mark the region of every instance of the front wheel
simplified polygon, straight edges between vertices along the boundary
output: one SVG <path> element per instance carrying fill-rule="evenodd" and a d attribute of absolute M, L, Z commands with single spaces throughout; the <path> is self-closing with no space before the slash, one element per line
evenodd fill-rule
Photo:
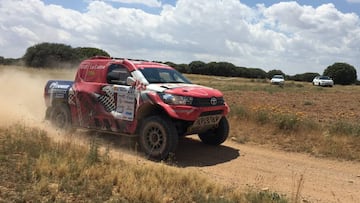
<path fill-rule="evenodd" d="M 140 146 L 143 151 L 149 158 L 159 160 L 163 160 L 167 158 L 170 153 L 174 152 L 177 146 L 178 142 L 178 136 L 176 128 L 173 124 L 168 118 L 159 116 L 152 116 L 147 118 L 146 118 L 141 122 L 141 126 L 140 128 L 138 141 Z"/>
<path fill-rule="evenodd" d="M 199 137 L 203 143 L 211 145 L 219 145 L 224 142 L 227 138 L 229 133 L 229 128 L 228 119 L 227 121 L 226 117 L 222 117 L 221 120 L 220 120 L 217 128 L 211 129 L 203 133 L 198 134 Z"/>
<path fill-rule="evenodd" d="M 52 108 L 50 112 L 50 120 L 52 124 L 53 125 L 58 129 L 70 130 L 72 127 L 71 115 L 70 110 L 68 106 L 64 104 L 58 104 L 53 107 Z"/>

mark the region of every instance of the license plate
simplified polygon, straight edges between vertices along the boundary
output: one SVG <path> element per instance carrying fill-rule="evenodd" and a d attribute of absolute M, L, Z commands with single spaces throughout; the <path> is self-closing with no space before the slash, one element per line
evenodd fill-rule
<path fill-rule="evenodd" d="M 200 117 L 194 122 L 193 127 L 207 126 L 212 125 L 217 125 L 219 122 L 222 116 L 223 115 L 208 115 L 210 116 L 206 116 Z"/>

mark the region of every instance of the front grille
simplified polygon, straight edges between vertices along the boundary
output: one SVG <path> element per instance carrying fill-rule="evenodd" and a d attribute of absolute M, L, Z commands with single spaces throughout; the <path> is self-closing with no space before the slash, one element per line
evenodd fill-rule
<path fill-rule="evenodd" d="M 192 105 L 192 106 L 199 107 L 217 106 L 219 106 L 224 105 L 224 101 L 223 97 L 213 97 L 211 98 L 193 98 Z M 215 99 L 214 98 L 216 99 L 216 105 L 212 104 L 211 99 Z"/>
<path fill-rule="evenodd" d="M 223 110 L 215 110 L 217 111 L 212 111 L 202 112 L 200 115 L 200 117 L 204 116 L 208 116 L 215 115 L 223 114 Z"/>

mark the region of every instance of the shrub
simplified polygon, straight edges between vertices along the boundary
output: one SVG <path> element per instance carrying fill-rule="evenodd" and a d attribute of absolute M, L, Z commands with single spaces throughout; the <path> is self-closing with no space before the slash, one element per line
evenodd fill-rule
<path fill-rule="evenodd" d="M 297 116 L 292 114 L 278 114 L 280 115 L 276 115 L 275 123 L 278 128 L 282 130 L 290 131 L 297 130 L 299 126 L 299 120 Z"/>
<path fill-rule="evenodd" d="M 230 116 L 234 116 L 244 119 L 244 118 L 248 118 L 249 117 L 249 113 L 248 109 L 243 106 L 233 106 L 231 107 Z"/>
<path fill-rule="evenodd" d="M 333 79 L 335 84 L 347 85 L 355 83 L 357 78 L 357 74 L 356 69 L 352 66 L 346 63 L 334 63 L 333 65 L 326 67 L 328 68 L 324 70 L 324 75 L 326 75 L 332 78 Z"/>
<path fill-rule="evenodd" d="M 345 135 L 356 136 L 360 136 L 360 125 L 356 124 L 352 124 L 344 121 L 339 121 L 332 124 L 330 125 L 329 129 L 329 133 L 333 135 Z"/>
<path fill-rule="evenodd" d="M 269 122 L 270 120 L 270 113 L 268 111 L 264 110 L 258 110 L 257 112 L 256 110 L 254 117 L 255 115 L 255 121 L 261 124 L 265 124 Z"/>

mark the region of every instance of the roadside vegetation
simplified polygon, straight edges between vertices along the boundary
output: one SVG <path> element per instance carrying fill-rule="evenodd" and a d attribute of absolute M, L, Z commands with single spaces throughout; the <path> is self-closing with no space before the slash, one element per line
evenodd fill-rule
<path fill-rule="evenodd" d="M 70 141 L 56 142 L 49 138 L 46 131 L 33 127 L 28 127 L 22 123 L 0 128 L 0 202 L 227 202 L 282 203 L 289 202 L 285 196 L 273 192 L 250 189 L 244 192 L 237 189 L 221 186 L 199 174 L 195 171 L 177 168 L 163 163 L 150 163 L 140 162 L 131 163 L 120 158 L 113 158 L 109 150 L 101 150 L 95 139 L 87 145 L 77 145 Z"/>
<path fill-rule="evenodd" d="M 308 118 L 304 118 L 300 115 L 293 113 L 281 114 L 283 113 L 275 113 L 270 110 L 249 109 L 239 106 L 233 106 L 230 116 L 230 121 L 232 125 L 231 131 L 233 139 L 241 143 L 245 143 L 250 142 L 258 144 L 266 145 L 288 151 L 309 153 L 315 156 L 360 161 L 360 124 L 340 120 L 327 124 L 322 124 Z"/>
<path fill-rule="evenodd" d="M 275 85 L 270 85 L 268 81 L 251 79 L 219 77 L 202 76 L 188 75 L 189 78 L 198 83 L 220 89 L 224 92 L 226 100 L 231 107 L 231 111 L 229 117 L 231 128 L 230 136 L 239 143 L 251 143 L 265 145 L 288 151 L 309 153 L 316 156 L 348 160 L 360 161 L 360 125 L 358 122 L 360 115 L 356 108 L 352 107 L 347 108 L 347 105 L 356 103 L 360 97 L 357 93 L 360 89 L 360 86 L 343 86 L 339 85 L 332 88 L 315 87 L 311 83 L 301 82 L 287 81 L 283 88 Z M 340 99 L 344 99 L 345 102 L 341 103 Z M 348 97 L 348 99 L 339 97 Z"/>

